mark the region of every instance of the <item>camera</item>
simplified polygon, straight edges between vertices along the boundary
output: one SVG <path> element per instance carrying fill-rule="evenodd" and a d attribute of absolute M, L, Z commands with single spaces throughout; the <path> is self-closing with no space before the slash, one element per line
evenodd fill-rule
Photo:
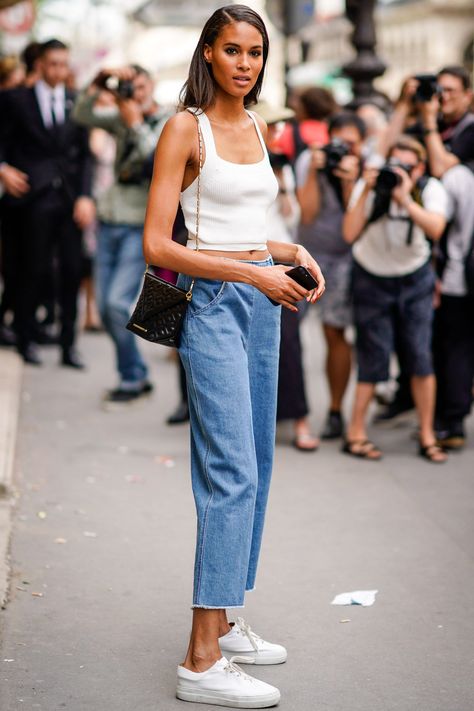
<path fill-rule="evenodd" d="M 120 80 L 114 76 L 109 76 L 105 81 L 105 88 L 110 91 L 114 93 L 123 99 L 129 99 L 133 98 L 134 87 L 133 86 L 133 82 L 129 80 Z"/>
<path fill-rule="evenodd" d="M 283 169 L 286 165 L 290 165 L 290 161 L 286 155 L 282 153 L 277 153 L 269 150 L 269 158 L 271 166 L 274 169 L 279 170 Z"/>
<path fill-rule="evenodd" d="M 392 159 L 390 162 L 381 167 L 375 186 L 375 192 L 381 195 L 387 195 L 391 193 L 394 188 L 401 184 L 402 181 L 401 176 L 393 169 L 396 167 L 400 168 L 410 175 L 413 166 L 405 164 L 397 160 Z"/>
<path fill-rule="evenodd" d="M 334 139 L 321 149 L 326 154 L 326 164 L 325 168 L 328 172 L 332 172 L 339 164 L 342 159 L 343 158 L 350 153 L 350 149 L 346 143 L 338 139 Z"/>
<path fill-rule="evenodd" d="M 121 80 L 117 77 L 113 75 L 101 74 L 96 80 L 95 82 L 98 87 L 109 91 L 122 99 L 129 99 L 133 98 L 134 88 L 132 80 Z"/>
<path fill-rule="evenodd" d="M 429 102 L 435 94 L 439 94 L 439 89 L 436 75 L 432 74 L 421 74 L 413 76 L 419 83 L 414 98 L 415 102 Z"/>
<path fill-rule="evenodd" d="M 387 165 L 382 166 L 378 175 L 375 186 L 375 191 L 380 194 L 390 194 L 394 188 L 401 183 L 401 176 L 395 171 L 391 165 L 387 164 Z"/>

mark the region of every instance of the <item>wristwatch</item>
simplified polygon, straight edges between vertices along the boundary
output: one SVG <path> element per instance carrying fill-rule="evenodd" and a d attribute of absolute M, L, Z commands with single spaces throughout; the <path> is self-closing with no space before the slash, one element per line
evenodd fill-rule
<path fill-rule="evenodd" d="M 439 129 L 435 128 L 423 128 L 422 133 L 423 136 L 425 136 L 431 133 L 437 133 Z"/>

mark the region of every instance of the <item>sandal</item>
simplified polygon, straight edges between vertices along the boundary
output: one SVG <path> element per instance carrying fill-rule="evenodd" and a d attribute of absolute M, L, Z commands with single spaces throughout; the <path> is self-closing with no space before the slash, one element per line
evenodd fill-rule
<path fill-rule="evenodd" d="M 341 451 L 354 457 L 374 461 L 378 461 L 383 457 L 382 453 L 374 444 L 374 443 L 367 439 L 358 439 L 354 440 L 345 440 Z"/>
<path fill-rule="evenodd" d="M 425 446 L 420 443 L 419 448 L 419 455 L 423 458 L 432 463 L 439 464 L 447 462 L 448 457 L 446 453 L 441 446 L 434 442 L 430 444 Z"/>
<path fill-rule="evenodd" d="M 313 452 L 318 450 L 319 446 L 319 442 L 318 438 L 309 433 L 300 433 L 295 435 L 294 439 L 292 441 L 292 446 L 296 448 L 299 452 Z"/>

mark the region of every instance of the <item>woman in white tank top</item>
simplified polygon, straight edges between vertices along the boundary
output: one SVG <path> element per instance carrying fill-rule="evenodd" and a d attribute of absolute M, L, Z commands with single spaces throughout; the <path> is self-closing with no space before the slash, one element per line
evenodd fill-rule
<path fill-rule="evenodd" d="M 239 616 L 235 624 L 229 624 L 225 609 L 243 607 L 245 593 L 254 587 L 273 460 L 280 316 L 279 304 L 293 311 L 302 298 L 314 302 L 324 291 L 324 279 L 316 262 L 302 246 L 271 241 L 266 224 L 267 212 L 278 192 L 264 143 L 265 123 L 246 108 L 258 99 L 268 52 L 268 36 L 261 17 L 244 5 L 233 5 L 217 10 L 206 23 L 192 60 L 188 79 L 183 89 L 181 111 L 167 122 L 158 143 L 144 234 L 144 247 L 146 262 L 180 272 L 178 284 L 187 289 L 195 277 L 193 294 L 183 327 L 179 352 L 187 376 L 191 430 L 191 474 L 198 521 L 193 594 L 193 624 L 189 647 L 183 664 L 178 667 L 178 699 L 243 708 L 272 706 L 281 698 L 278 689 L 245 674 L 222 654 L 238 654 L 243 663 L 276 664 L 286 661 L 286 648 L 260 639 Z M 305 266 L 318 281 L 318 288 L 310 293 L 287 276 L 288 266 L 274 266 L 273 261 Z M 180 200 L 189 234 L 187 247 L 171 241 L 172 227 Z M 199 244 L 195 240 L 199 149 L 197 120 L 204 144 L 201 180 Z"/>

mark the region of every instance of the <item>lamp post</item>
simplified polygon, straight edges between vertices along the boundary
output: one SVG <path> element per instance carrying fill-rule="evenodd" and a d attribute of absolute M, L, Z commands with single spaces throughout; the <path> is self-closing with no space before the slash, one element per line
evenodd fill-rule
<path fill-rule="evenodd" d="M 356 51 L 356 57 L 342 67 L 343 73 L 352 79 L 354 97 L 350 105 L 352 109 L 362 103 L 370 102 L 384 108 L 387 100 L 373 87 L 373 80 L 384 73 L 387 65 L 375 54 L 376 38 L 374 16 L 374 7 L 377 0 L 346 0 L 346 16 L 355 27 L 351 37 L 351 41 Z"/>

